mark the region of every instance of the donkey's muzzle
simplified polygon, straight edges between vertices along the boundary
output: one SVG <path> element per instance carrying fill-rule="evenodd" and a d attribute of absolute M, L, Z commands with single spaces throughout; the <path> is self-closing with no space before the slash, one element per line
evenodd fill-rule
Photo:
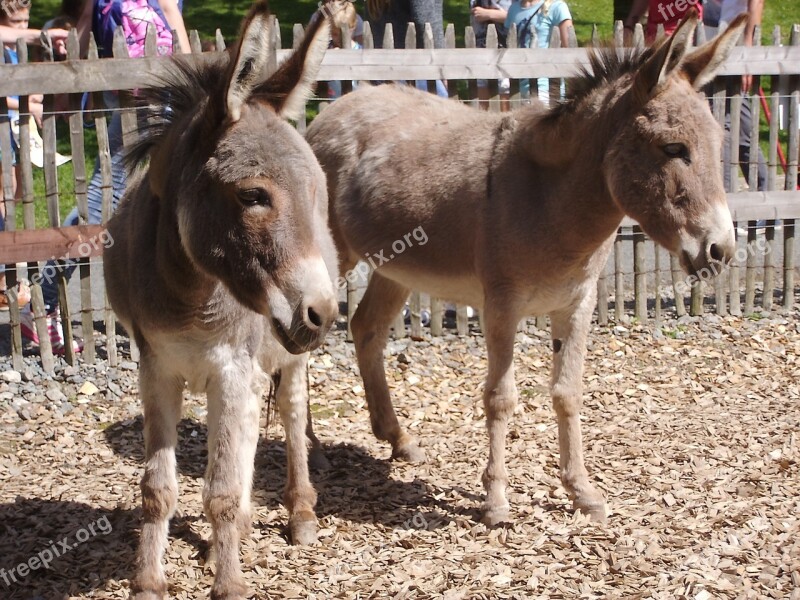
<path fill-rule="evenodd" d="M 293 354 L 299 354 L 313 350 L 322 344 L 325 337 L 333 325 L 338 314 L 338 305 L 334 299 L 326 299 L 315 302 L 303 304 L 294 311 L 291 325 L 287 328 L 276 318 L 272 318 L 272 325 L 278 339 L 287 351 Z"/>
<path fill-rule="evenodd" d="M 683 251 L 680 256 L 680 261 L 684 269 L 690 274 L 703 279 L 715 276 L 734 261 L 736 247 L 734 237 L 725 235 L 716 240 L 706 239 L 701 246 L 700 251 L 697 255 L 691 256 L 689 252 Z"/>

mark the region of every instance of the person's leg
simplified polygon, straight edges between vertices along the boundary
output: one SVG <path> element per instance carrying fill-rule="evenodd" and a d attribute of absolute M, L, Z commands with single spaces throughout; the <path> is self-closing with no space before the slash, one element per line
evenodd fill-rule
<path fill-rule="evenodd" d="M 430 23 L 432 28 L 435 48 L 444 48 L 443 13 L 443 0 L 411 0 L 411 7 L 413 19 L 416 25 L 417 43 L 418 48 L 423 48 L 423 36 L 425 23 Z"/>
<path fill-rule="evenodd" d="M 119 112 L 114 112 L 108 126 L 109 146 L 111 161 L 113 196 L 112 204 L 115 209 L 124 192 L 126 183 L 126 176 L 123 161 L 123 157 L 121 116 Z M 49 315 L 57 311 L 59 301 L 58 297 L 57 270 L 62 271 L 68 282 L 77 267 L 76 261 L 49 261 L 42 273 L 43 279 L 42 288 L 46 310 Z M 88 208 L 87 220 L 89 224 L 98 224 L 102 222 L 102 207 L 103 193 L 102 174 L 98 157 L 94 171 L 87 190 Z M 63 226 L 74 226 L 80 223 L 79 214 L 76 206 L 63 222 Z"/>
<path fill-rule="evenodd" d="M 750 107 L 750 100 L 747 95 L 743 95 L 742 107 L 740 117 L 739 154 L 740 165 L 744 176 L 750 186 L 749 162 L 750 163 L 753 144 L 751 140 L 752 120 L 752 115 Z M 761 191 L 766 189 L 767 167 L 766 160 L 756 139 L 755 143 L 758 163 L 757 190 Z M 726 130 L 729 130 L 730 115 L 726 114 Z M 729 145 L 726 146 L 727 151 L 730 152 Z"/>
<path fill-rule="evenodd" d="M 58 308 L 59 301 L 58 294 L 58 272 L 62 270 L 68 281 L 77 266 L 75 262 L 70 260 L 66 261 L 59 261 L 49 260 L 40 274 L 42 286 L 42 290 L 46 313 L 49 315 L 55 312 Z M 65 226 L 73 226 L 79 223 L 77 208 L 73 208 L 62 224 Z"/>
<path fill-rule="evenodd" d="M 395 48 L 405 48 L 405 38 L 408 22 L 415 22 L 418 48 L 423 48 L 424 24 L 429 22 L 432 27 L 435 48 L 444 48 L 443 11 L 442 13 L 443 0 L 411 0 L 408 4 L 401 2 L 391 2 L 379 16 L 367 12 L 376 48 L 382 48 L 386 23 L 392 23 Z"/>

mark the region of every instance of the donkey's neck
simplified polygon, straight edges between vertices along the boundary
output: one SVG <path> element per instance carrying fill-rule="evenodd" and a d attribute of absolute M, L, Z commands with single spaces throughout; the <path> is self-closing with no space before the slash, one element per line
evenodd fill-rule
<path fill-rule="evenodd" d="M 176 319 L 184 327 L 197 320 L 203 321 L 202 317 L 220 284 L 216 279 L 205 273 L 195 265 L 182 245 L 174 203 L 168 200 L 159 198 L 153 195 L 150 200 L 157 213 L 154 241 L 154 267 L 157 289 L 162 289 L 165 299 L 169 301 L 171 317 Z"/>
<path fill-rule="evenodd" d="M 541 112 L 534 109 L 528 114 L 522 114 L 515 137 L 542 177 L 551 183 L 539 200 L 550 207 L 549 214 L 565 221 L 557 225 L 563 236 L 570 239 L 572 248 L 585 247 L 587 252 L 591 252 L 615 232 L 625 215 L 614 201 L 605 178 L 605 156 L 626 101 L 618 88 L 603 86 L 575 106 Z"/>

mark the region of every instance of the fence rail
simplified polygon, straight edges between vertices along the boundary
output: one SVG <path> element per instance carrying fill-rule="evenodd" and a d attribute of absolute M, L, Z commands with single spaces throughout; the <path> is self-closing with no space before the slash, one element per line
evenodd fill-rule
<path fill-rule="evenodd" d="M 41 63 L 27 63 L 27 48 L 19 43 L 20 65 L 0 65 L 0 147 L 2 151 L 3 191 L 7 213 L 7 232 L 0 232 L 0 263 L 6 263 L 9 288 L 18 278 L 16 263 L 24 263 L 23 271 L 32 282 L 33 309 L 42 342 L 40 352 L 44 368 L 52 371 L 54 362 L 46 330 L 41 287 L 36 282 L 45 258 L 79 255 L 80 310 L 72 311 L 66 281 L 58 274 L 65 339 L 73 338 L 72 319 L 79 314 L 85 346 L 83 361 L 94 362 L 98 348 L 113 365 L 118 360 L 114 317 L 105 299 L 98 308 L 92 304 L 92 289 L 102 274 L 96 259 L 103 246 L 79 249 L 102 232 L 102 227 L 88 224 L 87 191 L 88 173 L 84 160 L 84 135 L 80 101 L 83 93 L 133 89 L 153 85 L 165 71 L 168 59 L 158 57 L 128 58 L 121 36 L 115 42 L 115 58 L 99 60 L 93 42 L 87 59 L 79 59 L 77 36 L 68 40 L 69 60 L 54 63 L 50 55 Z M 788 46 L 780 46 L 780 30 L 773 32 L 773 46 L 737 48 L 723 66 L 710 95 L 715 114 L 722 124 L 725 100 L 732 102 L 731 132 L 739 134 L 741 105 L 748 104 L 753 114 L 755 140 L 759 139 L 758 123 L 769 114 L 767 142 L 768 184 L 765 190 L 750 189 L 740 183 L 738 144 L 732 144 L 730 161 L 721 160 L 720 169 L 733 175 L 728 200 L 737 227 L 740 262 L 709 284 L 688 280 L 672 257 L 649 241 L 635 222 L 627 219 L 622 223 L 606 270 L 598 283 L 597 320 L 602 324 L 632 316 L 641 320 L 712 310 L 720 314 L 748 314 L 758 309 L 792 308 L 795 300 L 795 219 L 800 218 L 800 193 L 797 188 L 800 117 L 800 25 L 793 26 Z M 430 32 L 426 27 L 424 48 L 414 49 L 413 26 L 406 38 L 406 50 L 374 49 L 369 26 L 365 23 L 364 50 L 327 52 L 317 78 L 321 81 L 341 81 L 346 92 L 359 80 L 446 80 L 450 96 L 477 105 L 476 78 L 489 80 L 488 110 L 500 110 L 497 79 L 511 78 L 512 105 L 526 102 L 519 94 L 518 78 L 550 78 L 553 99 L 561 92 L 557 82 L 587 65 L 589 48 L 577 48 L 572 34 L 570 48 L 562 48 L 556 35 L 547 49 L 497 48 L 495 30 L 490 26 L 486 48 L 477 49 L 471 27 L 465 31 L 466 48 L 456 48 L 454 27 L 446 28 L 446 48 L 434 49 Z M 27 94 L 45 94 L 45 114 L 43 126 L 45 196 L 34 196 L 28 125 L 20 122 L 20 202 L 14 203 L 10 175 L 12 167 L 5 96 L 20 95 L 21 113 L 28 112 Z M 67 94 L 69 109 L 60 114 L 68 119 L 73 163 L 76 202 L 83 226 L 58 228 L 60 195 L 55 163 L 56 131 L 55 95 Z M 449 316 L 442 301 L 415 293 L 411 295 L 409 328 L 398 318 L 395 335 L 423 336 L 423 312 L 431 312 L 430 334 L 439 336 L 446 324 L 462 335 L 470 328 L 466 306 Z M 102 179 L 104 223 L 111 213 L 111 170 L 105 111 L 87 113 L 96 128 Z M 726 83 L 746 73 L 769 86 L 763 99 L 736 91 L 726 98 Z M 11 298 L 10 315 L 13 362 L 22 365 L 19 305 Z M 35 203 L 46 203 L 50 229 L 35 230 L 33 209 Z M 126 142 L 136 135 L 136 118 L 132 110 L 124 112 L 123 127 Z M 192 31 L 192 61 L 211 60 L 213 52 L 200 52 L 200 37 Z M 94 319 L 99 313 L 105 325 L 105 349 L 95 337 Z M 351 314 L 358 299 L 358 286 L 350 286 L 346 296 Z M 615 30 L 616 47 L 623 45 L 621 23 Z M 753 182 L 757 164 L 742 165 Z M 16 213 L 21 207 L 23 230 L 16 231 Z M 782 124 L 785 130 L 786 153 L 780 144 Z M 643 41 L 640 27 L 633 36 L 637 45 Z M 225 48 L 222 36 L 217 32 L 217 50 Z M 295 25 L 295 47 L 303 28 Z M 390 27 L 383 38 L 393 46 Z M 66 357 L 69 362 L 76 361 L 69 346 Z M 538 318 L 535 326 L 544 326 L 546 319 Z M 343 31 L 346 48 L 350 32 Z M 276 49 L 282 57 L 290 51 Z"/>

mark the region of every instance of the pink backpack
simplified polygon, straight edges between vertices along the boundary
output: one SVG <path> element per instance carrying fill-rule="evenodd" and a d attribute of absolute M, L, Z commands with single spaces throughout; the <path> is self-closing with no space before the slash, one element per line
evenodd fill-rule
<path fill-rule="evenodd" d="M 171 31 L 160 11 L 156 11 L 148 0 L 122 0 L 122 25 L 130 57 L 140 57 L 145 55 L 145 41 L 148 25 L 152 23 L 155 27 L 158 55 L 167 55 L 172 53 L 172 46 L 173 40 Z"/>
<path fill-rule="evenodd" d="M 145 39 L 148 25 L 152 23 L 155 27 L 158 55 L 172 54 L 172 33 L 161 10 L 157 0 L 94 0 L 93 31 L 100 50 L 100 55 L 106 57 L 112 56 L 113 35 L 117 27 L 122 26 L 122 30 L 125 37 L 130 57 L 140 57 L 144 55 Z"/>

